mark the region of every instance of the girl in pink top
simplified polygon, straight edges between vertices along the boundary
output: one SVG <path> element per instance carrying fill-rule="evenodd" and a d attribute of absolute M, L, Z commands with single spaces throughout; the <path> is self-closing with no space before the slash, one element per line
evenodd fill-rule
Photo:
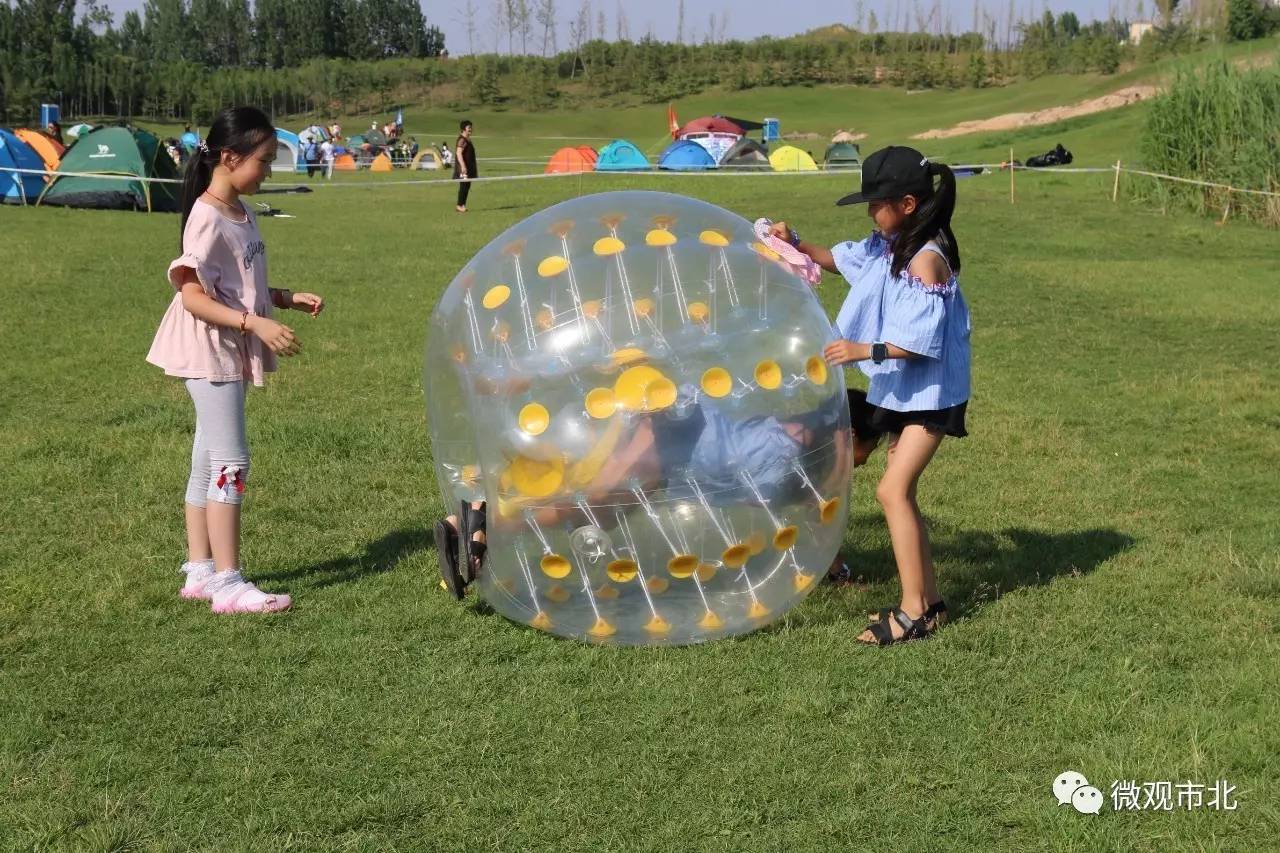
<path fill-rule="evenodd" d="M 295 356 L 301 349 L 292 329 L 272 319 L 272 309 L 299 309 L 317 316 L 325 306 L 320 296 L 267 287 L 266 249 L 253 216 L 239 198 L 257 191 L 270 172 L 277 145 L 274 128 L 265 114 L 253 107 L 224 109 L 187 165 L 183 186 L 182 253 L 169 267 L 168 277 L 176 292 L 156 334 L 146 361 L 183 380 L 196 408 L 196 426 L 185 506 L 188 560 L 181 568 L 186 577 L 181 596 L 210 601 L 214 613 L 271 612 L 289 608 L 290 596 L 266 594 L 241 576 L 239 547 L 241 505 L 249 471 L 244 408 L 246 382 L 262 387 L 266 374 L 277 369 L 277 356 Z"/>

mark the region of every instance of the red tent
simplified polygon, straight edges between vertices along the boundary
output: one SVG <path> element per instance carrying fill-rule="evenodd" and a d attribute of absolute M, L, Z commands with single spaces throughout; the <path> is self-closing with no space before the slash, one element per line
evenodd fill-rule
<path fill-rule="evenodd" d="M 744 135 L 744 131 L 740 126 L 720 116 L 707 116 L 690 121 L 680 128 L 676 133 L 677 138 L 681 138 L 691 133 L 726 133 L 740 136 Z"/>

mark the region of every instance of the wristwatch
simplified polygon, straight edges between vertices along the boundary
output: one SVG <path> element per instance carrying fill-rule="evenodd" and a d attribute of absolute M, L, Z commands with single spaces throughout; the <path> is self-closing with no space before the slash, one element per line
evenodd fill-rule
<path fill-rule="evenodd" d="M 886 343 L 880 342 L 876 342 L 871 345 L 871 358 L 874 363 L 879 364 L 888 359 L 888 347 Z"/>
<path fill-rule="evenodd" d="M 798 248 L 801 241 L 800 235 L 798 233 L 795 229 L 789 229 L 791 237 L 787 240 L 793 247 Z"/>

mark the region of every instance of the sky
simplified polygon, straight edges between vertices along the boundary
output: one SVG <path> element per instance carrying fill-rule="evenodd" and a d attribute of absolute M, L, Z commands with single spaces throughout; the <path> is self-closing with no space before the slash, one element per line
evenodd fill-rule
<path fill-rule="evenodd" d="M 788 36 L 833 23 L 855 24 L 860 7 L 867 18 L 873 10 L 882 30 L 891 28 L 896 15 L 904 29 L 914 29 L 916 7 L 928 15 L 936 0 L 918 0 L 913 4 L 884 0 L 722 0 L 685 0 L 684 42 L 704 42 L 715 16 L 715 38 L 750 40 L 763 35 Z M 649 34 L 662 41 L 676 40 L 679 0 L 590 0 L 593 37 L 596 33 L 598 13 L 604 12 L 606 39 L 617 39 L 619 17 L 624 18 L 632 41 Z M 1138 18 L 1144 0 L 1065 0 L 1056 3 L 1043 0 L 1013 0 L 1019 19 L 1038 18 L 1047 7 L 1056 14 L 1073 10 L 1083 22 L 1106 17 L 1114 7 L 1119 17 Z M 443 29 L 450 54 L 460 55 L 470 52 L 464 14 L 468 0 L 420 0 L 428 23 Z M 477 52 L 492 52 L 495 48 L 492 7 L 497 0 L 470 0 L 478 11 L 474 47 Z M 949 17 L 954 32 L 973 29 L 975 0 L 937 0 L 944 23 Z M 558 45 L 563 51 L 569 43 L 569 25 L 584 0 L 556 0 Z M 141 9 L 143 0 L 105 0 L 118 22 L 125 11 Z M 1001 23 L 1007 17 L 1011 0 L 978 0 Z M 541 28 L 536 28 L 530 39 L 530 52 L 539 53 L 542 45 Z M 501 53 L 508 49 L 505 35 L 500 42 Z M 1146 8 L 1154 7 L 1154 0 L 1147 0 Z M 527 0 L 532 8 L 538 0 Z"/>

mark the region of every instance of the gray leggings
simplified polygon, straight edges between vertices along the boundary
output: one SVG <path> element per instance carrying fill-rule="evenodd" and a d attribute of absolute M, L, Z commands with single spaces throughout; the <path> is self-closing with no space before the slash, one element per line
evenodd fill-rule
<path fill-rule="evenodd" d="M 245 387 L 243 382 L 211 382 L 205 379 L 185 379 L 184 383 L 195 405 L 196 423 L 190 474 L 185 500 L 190 506 L 205 507 L 209 499 L 222 503 L 241 504 L 249 470 L 250 459 L 246 436 L 245 409 Z"/>

